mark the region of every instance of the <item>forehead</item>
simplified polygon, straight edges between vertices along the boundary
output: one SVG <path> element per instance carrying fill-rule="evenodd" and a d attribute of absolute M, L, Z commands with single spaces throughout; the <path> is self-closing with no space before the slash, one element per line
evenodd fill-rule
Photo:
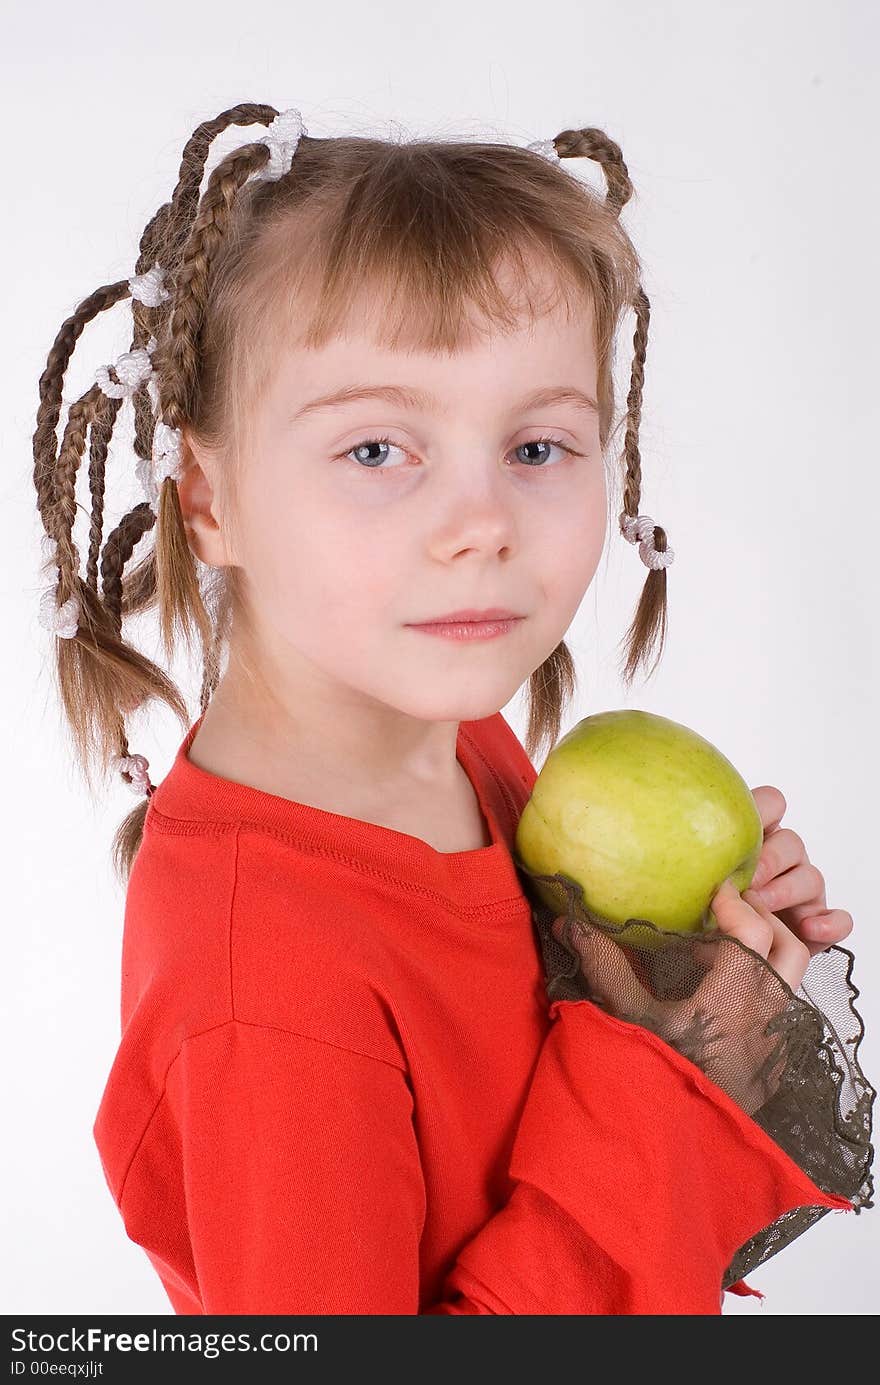
<path fill-rule="evenodd" d="M 500 386 L 508 376 L 515 388 L 517 377 L 533 384 L 538 373 L 557 380 L 577 378 L 586 388 L 596 383 L 597 364 L 592 303 L 585 295 L 574 295 L 553 282 L 544 282 L 540 298 L 533 293 L 531 304 L 513 297 L 511 322 L 492 321 L 470 304 L 457 324 L 454 344 L 447 349 L 434 348 L 422 338 L 416 314 L 408 332 L 385 294 L 374 288 L 363 288 L 327 340 L 316 346 L 306 346 L 296 331 L 285 334 L 275 360 L 275 369 L 303 396 L 317 386 L 343 384 L 350 377 L 390 378 L 396 373 L 436 382 L 439 390 L 444 379 L 456 381 L 476 371 L 497 379 Z"/>
<path fill-rule="evenodd" d="M 479 413 L 533 407 L 572 398 L 570 390 L 594 399 L 597 393 L 596 364 L 587 333 L 575 324 L 556 327 L 546 319 L 503 336 L 488 334 L 459 352 L 429 353 L 388 349 L 367 332 L 350 331 L 318 349 L 289 350 L 279 357 L 272 387 L 273 402 L 289 424 L 328 423 L 338 418 L 338 409 L 355 397 L 363 404 L 373 398 L 395 407 L 407 407 L 448 419 L 471 407 Z"/>

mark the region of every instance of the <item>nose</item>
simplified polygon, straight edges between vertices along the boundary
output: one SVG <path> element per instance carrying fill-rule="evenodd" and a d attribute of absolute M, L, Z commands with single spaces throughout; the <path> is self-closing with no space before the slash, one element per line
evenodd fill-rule
<path fill-rule="evenodd" d="M 453 557 L 469 551 L 477 551 L 492 556 L 508 554 L 513 549 L 516 539 L 516 520 L 511 497 L 505 490 L 502 477 L 475 480 L 472 467 L 471 474 L 462 481 L 435 512 L 438 516 L 432 536 L 433 547 L 439 556 Z"/>

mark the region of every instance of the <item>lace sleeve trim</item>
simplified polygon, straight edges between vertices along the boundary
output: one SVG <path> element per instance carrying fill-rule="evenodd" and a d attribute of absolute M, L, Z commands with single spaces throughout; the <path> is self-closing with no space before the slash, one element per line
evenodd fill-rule
<path fill-rule="evenodd" d="M 796 994 L 762 956 L 731 936 L 717 931 L 686 936 L 657 928 L 650 920 L 629 920 L 618 926 L 587 908 L 580 885 L 564 875 L 534 873 L 514 854 L 541 947 L 548 1000 L 590 1000 L 615 1017 L 648 1029 L 694 1064 L 729 1095 L 824 1192 L 848 1199 L 857 1213 L 873 1206 L 872 1114 L 876 1092 L 862 1070 L 857 1054 L 865 1026 L 854 1002 L 859 992 L 852 979 L 854 954 L 837 944 L 813 956 Z M 828 1207 L 792 1208 L 741 1246 L 724 1275 L 723 1289 L 738 1283 L 826 1215 Z M 537 886 L 565 901 L 562 914 L 548 907 Z M 634 941 L 633 922 L 641 926 L 640 941 Z"/>

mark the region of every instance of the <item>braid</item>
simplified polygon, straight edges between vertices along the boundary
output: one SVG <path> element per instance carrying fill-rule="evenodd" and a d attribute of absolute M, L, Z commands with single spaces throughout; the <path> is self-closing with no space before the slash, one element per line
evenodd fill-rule
<path fill-rule="evenodd" d="M 122 401 L 102 395 L 99 407 L 92 422 L 90 431 L 89 484 L 92 503 L 91 509 L 86 581 L 96 593 L 99 555 L 102 541 L 106 459 L 117 415 Z"/>
<path fill-rule="evenodd" d="M 592 126 L 580 129 L 566 129 L 556 136 L 553 142 L 559 158 L 586 157 L 601 165 L 607 186 L 605 204 L 617 217 L 634 192 L 620 146 L 603 131 Z"/>
<path fill-rule="evenodd" d="M 563 713 L 573 696 L 577 685 L 576 667 L 568 646 L 563 639 L 545 660 L 531 673 L 529 681 L 529 717 L 525 740 L 526 751 L 532 759 L 545 739 L 551 746 L 558 740 Z M 580 129 L 567 129 L 559 133 L 548 145 L 555 158 L 589 157 L 601 165 L 607 182 L 606 204 L 616 216 L 629 199 L 632 189 L 620 147 L 602 131 L 591 126 Z"/>
<path fill-rule="evenodd" d="M 39 403 L 33 440 L 35 489 L 56 580 L 41 601 L 41 620 L 57 633 L 56 653 L 61 699 L 87 779 L 93 758 L 118 769 L 133 789 L 148 796 L 122 823 L 113 845 L 117 871 L 126 874 L 140 840 L 152 786 L 144 757 L 130 755 L 124 717 L 152 697 L 165 702 L 187 728 L 189 714 L 180 691 L 163 671 L 122 639 L 123 618 L 157 602 L 165 654 L 173 656 L 173 631 L 179 626 L 188 640 L 195 629 L 203 649 L 202 711 L 219 679 L 220 633 L 213 626 L 201 596 L 196 562 L 186 538 L 177 490 L 164 476 L 155 502 L 138 502 L 103 539 L 107 455 L 124 396 L 133 400 L 136 471 L 144 482 L 150 477 L 160 416 L 166 433 L 190 419 L 199 377 L 199 338 L 209 291 L 211 265 L 230 222 L 235 197 L 243 184 L 270 164 L 275 178 L 279 152 L 257 141 L 229 156 L 213 174 L 200 207 L 200 186 L 214 137 L 231 125 L 280 123 L 279 139 L 289 139 L 292 129 L 272 106 L 244 102 L 199 125 L 185 145 L 176 186 L 169 202 L 161 205 L 142 232 L 134 277 L 101 287 L 80 303 L 58 332 L 39 382 Z M 59 449 L 57 436 L 64 378 L 79 336 L 90 321 L 128 296 L 134 328 L 124 380 L 117 361 L 115 381 L 103 367 L 93 385 L 70 406 Z M 74 537 L 77 473 L 88 443 L 91 500 L 85 580 L 79 576 L 79 553 Z M 139 540 L 155 525 L 155 545 L 127 577 L 123 573 Z M 158 273 L 155 293 L 135 292 L 133 279 Z"/>
<path fill-rule="evenodd" d="M 631 541 L 642 540 L 641 556 L 650 568 L 633 621 L 624 639 L 626 654 L 622 675 L 626 685 L 630 686 L 640 662 L 648 656 L 659 635 L 660 645 L 652 674 L 661 656 L 667 632 L 667 591 L 666 568 L 672 560 L 665 530 L 638 513 L 641 496 L 641 464 L 639 442 L 645 362 L 651 304 L 640 282 L 632 304 L 636 318 L 624 447 L 625 467 L 623 513 L 619 516 L 621 531 Z M 591 127 L 580 130 L 569 129 L 560 133 L 553 142 L 559 157 L 587 156 L 600 164 L 607 183 L 605 204 L 617 218 L 632 195 L 633 188 L 620 146 L 601 130 Z M 662 562 L 657 559 L 658 554 L 667 555 Z"/>
<path fill-rule="evenodd" d="M 666 532 L 659 526 L 651 526 L 652 537 L 646 537 L 647 518 L 638 516 L 641 482 L 641 465 L 638 441 L 650 305 L 647 296 L 639 283 L 634 300 L 636 325 L 624 449 L 625 463 L 624 510 L 620 517 L 621 531 L 630 538 L 630 526 L 639 525 L 643 558 L 651 559 L 651 569 L 645 583 L 634 619 L 626 637 L 627 653 L 622 675 L 626 684 L 630 684 L 641 659 L 648 653 L 659 630 L 662 648 L 666 633 L 666 572 L 654 555 L 667 553 Z M 562 714 L 576 689 L 576 669 L 566 642 L 562 641 L 529 677 L 529 719 L 525 742 L 527 752 L 532 758 L 545 737 L 554 745 L 560 733 Z M 606 184 L 605 205 L 616 220 L 634 191 L 620 146 L 599 128 L 564 129 L 548 144 L 542 141 L 531 147 L 549 151 L 556 158 L 588 157 L 601 166 Z M 667 561 L 672 562 L 671 549 Z"/>
<path fill-rule="evenodd" d="M 636 327 L 633 340 L 634 350 L 624 449 L 626 464 L 624 491 L 624 509 L 620 519 L 623 530 L 628 519 L 634 524 L 637 533 L 655 554 L 667 554 L 670 562 L 672 558 L 664 528 L 647 522 L 647 534 L 638 523 L 641 486 L 641 462 L 638 441 L 650 305 L 647 295 L 640 286 L 635 301 Z M 660 643 L 652 674 L 661 658 L 667 631 L 667 589 L 666 566 L 652 564 L 642 591 L 636 614 L 626 635 L 626 658 L 623 676 L 627 685 L 631 683 L 639 663 L 650 651 L 659 636 Z"/>
<path fill-rule="evenodd" d="M 233 151 L 212 173 L 175 270 L 174 289 L 164 338 L 154 353 L 161 415 L 171 429 L 179 429 L 195 412 L 200 355 L 199 340 L 207 303 L 212 264 L 228 229 L 235 200 L 242 187 L 267 164 L 271 155 L 265 143 L 255 142 Z M 194 627 L 203 648 L 203 707 L 206 689 L 215 686 L 215 633 L 201 596 L 196 560 L 187 540 L 177 488 L 165 482 L 161 485 L 156 551 L 157 575 L 160 598 L 159 618 L 161 634 L 167 657 L 173 654 L 175 630 L 179 628 L 189 644 Z M 272 107 L 243 104 L 200 126 L 185 147 L 181 165 L 180 202 L 195 207 L 207 150 L 216 134 L 231 124 L 270 123 L 278 114 Z"/>
<path fill-rule="evenodd" d="M 109 536 L 104 546 L 101 562 L 101 577 L 105 605 L 113 621 L 117 634 L 121 633 L 122 621 L 122 578 L 123 570 L 135 546 L 143 536 L 155 524 L 155 516 L 149 503 L 144 501 L 128 512 Z"/>

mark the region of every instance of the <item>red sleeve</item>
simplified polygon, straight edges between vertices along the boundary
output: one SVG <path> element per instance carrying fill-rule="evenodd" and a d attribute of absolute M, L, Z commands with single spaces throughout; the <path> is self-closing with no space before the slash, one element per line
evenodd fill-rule
<path fill-rule="evenodd" d="M 539 1189 L 563 1208 L 603 1256 L 607 1267 L 607 1307 L 597 1306 L 596 1284 L 583 1283 L 569 1297 L 575 1305 L 560 1311 L 627 1314 L 719 1314 L 723 1275 L 740 1246 L 791 1208 L 816 1205 L 836 1210 L 854 1210 L 848 1199 L 824 1192 L 719 1086 L 650 1030 L 614 1018 L 589 1001 L 556 1000 L 549 1006 L 552 1026 L 541 1049 L 511 1156 L 510 1175 Z M 480 1264 L 479 1237 L 460 1258 L 473 1274 L 492 1269 Z M 730 1291 L 756 1293 L 741 1280 Z"/>
<path fill-rule="evenodd" d="M 189 1239 L 205 1314 L 527 1314 L 720 1313 L 721 1278 L 738 1245 L 789 1207 L 814 1201 L 836 1206 L 729 1099 L 651 1034 L 613 1020 L 586 1001 L 564 1002 L 541 1049 L 514 1148 L 510 1171 L 515 1183 L 510 1199 L 461 1250 L 436 1303 L 419 1308 L 419 1245 L 425 1210 L 425 1191 L 412 1118 L 413 1097 L 404 1072 L 390 1063 L 287 1031 L 233 1021 L 186 1040 L 167 1078 L 166 1095 L 179 1133 Z"/>
<path fill-rule="evenodd" d="M 182 1157 L 185 1214 L 202 1311 L 208 1314 L 514 1314 L 566 1312 L 570 1282 L 595 1284 L 596 1303 L 601 1302 L 602 1259 L 564 1211 L 538 1190 L 522 1184 L 471 1244 L 482 1248 L 479 1281 L 457 1266 L 444 1299 L 420 1309 L 420 1241 L 425 1215 L 425 1189 L 413 1122 L 413 1097 L 404 1071 L 390 1063 L 281 1029 L 233 1021 L 186 1040 L 168 1076 L 165 1095 Z M 140 1210 L 130 1204 L 138 1186 L 128 1180 L 127 1220 L 140 1224 Z"/>

